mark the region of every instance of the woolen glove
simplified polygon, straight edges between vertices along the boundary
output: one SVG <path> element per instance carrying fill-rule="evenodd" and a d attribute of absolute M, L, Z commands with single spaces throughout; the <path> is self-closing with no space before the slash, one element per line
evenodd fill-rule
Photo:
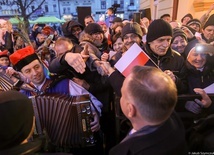
<path fill-rule="evenodd" d="M 202 109 L 203 109 L 203 105 L 201 101 L 197 99 L 193 100 L 195 101 L 187 101 L 185 105 L 185 108 L 189 111 L 195 114 L 197 114 L 201 113 Z"/>

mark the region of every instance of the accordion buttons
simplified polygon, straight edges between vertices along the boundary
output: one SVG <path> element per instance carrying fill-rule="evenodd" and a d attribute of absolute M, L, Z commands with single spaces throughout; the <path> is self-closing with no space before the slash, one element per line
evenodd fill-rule
<path fill-rule="evenodd" d="M 91 140 L 94 139 L 93 135 L 89 135 L 91 136 L 89 137 Z"/>
<path fill-rule="evenodd" d="M 86 108 L 82 108 L 81 112 L 82 110 L 82 113 L 84 113 L 86 112 Z"/>
<path fill-rule="evenodd" d="M 86 108 L 87 110 L 91 109 L 89 105 L 87 105 Z"/>
<path fill-rule="evenodd" d="M 93 144 L 95 143 L 94 136 L 92 135 L 90 135 L 89 139 L 90 137 L 90 143 Z"/>
<path fill-rule="evenodd" d="M 85 139 L 88 144 L 90 140 L 89 139 L 89 138 L 87 138 Z"/>
<path fill-rule="evenodd" d="M 88 115 L 92 113 L 91 112 L 90 110 L 87 110 L 87 113 Z"/>
<path fill-rule="evenodd" d="M 96 143 L 95 142 L 94 139 L 91 139 L 90 142 L 92 144 Z"/>

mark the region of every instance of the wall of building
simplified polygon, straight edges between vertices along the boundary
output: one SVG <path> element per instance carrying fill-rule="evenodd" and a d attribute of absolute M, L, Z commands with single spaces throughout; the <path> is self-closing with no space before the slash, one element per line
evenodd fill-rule
<path fill-rule="evenodd" d="M 118 11 L 117 16 L 128 19 L 132 13 L 137 12 L 138 12 L 139 8 L 139 4 L 140 0 L 128 0 L 124 1 L 120 0 L 47 0 L 41 7 L 41 9 L 31 16 L 32 20 L 36 19 L 37 17 L 42 15 L 47 16 L 51 16 L 53 15 L 59 18 L 63 18 L 63 16 L 69 16 L 67 15 L 77 16 L 77 12 L 76 8 L 79 6 L 84 7 L 91 7 L 92 14 L 96 17 L 96 20 L 99 20 L 99 17 L 104 15 L 104 19 L 106 14 L 105 13 L 107 9 L 117 2 L 117 4 L 123 3 L 123 7 L 119 8 L 118 7 Z M 2 17 L 3 18 L 8 17 L 8 18 L 12 17 L 16 15 L 20 15 L 18 12 L 18 7 L 15 5 L 13 0 L 0 0 L 0 18 Z M 33 6 L 35 9 L 40 4 L 42 0 L 34 0 L 31 7 L 30 5 L 28 9 L 27 8 L 27 13 L 31 12 Z M 104 8 L 101 7 L 101 2 L 103 2 L 106 4 Z M 41 10 L 45 13 L 43 14 L 39 14 Z M 6 1 L 8 1 L 8 4 L 4 5 Z"/>
<path fill-rule="evenodd" d="M 181 21 L 181 18 L 188 13 L 190 13 L 192 14 L 194 18 L 199 18 L 205 13 L 206 13 L 209 8 L 214 2 L 213 0 L 179 0 L 177 15 L 177 21 Z M 152 19 L 156 19 L 160 18 L 160 16 L 166 13 L 171 14 L 172 16 L 173 10 L 173 0 L 140 0 L 139 5 L 140 3 L 140 10 L 150 8 L 151 10 L 151 15 Z M 193 4 L 195 4 L 197 2 L 203 3 L 201 5 L 202 8 L 200 9 L 196 9 Z M 211 14 L 214 13 L 214 11 L 212 11 Z"/>
<path fill-rule="evenodd" d="M 168 14 L 172 14 L 173 6 L 173 1 L 171 0 L 155 0 L 157 1 L 151 0 L 141 0 L 140 3 L 140 10 L 150 8 L 151 12 L 151 18 L 153 19 L 157 19 L 162 15 L 168 13 Z"/>
<path fill-rule="evenodd" d="M 182 17 L 188 13 L 191 13 L 192 14 L 194 18 L 199 18 L 204 14 L 207 12 L 210 7 L 214 2 L 213 0 L 200 0 L 201 3 L 202 1 L 204 5 L 201 6 L 201 10 L 204 10 L 202 11 L 197 11 L 200 9 L 194 8 L 194 5 L 192 5 L 196 2 L 199 2 L 199 0 L 179 0 L 178 12 L 177 16 L 177 20 L 180 21 Z M 211 13 L 212 15 L 214 12 L 213 10 Z"/>

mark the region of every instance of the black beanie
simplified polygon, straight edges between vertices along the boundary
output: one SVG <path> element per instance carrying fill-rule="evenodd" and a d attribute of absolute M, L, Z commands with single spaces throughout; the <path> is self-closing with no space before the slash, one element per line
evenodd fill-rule
<path fill-rule="evenodd" d="M 151 42 L 155 40 L 160 37 L 165 36 L 172 36 L 172 29 L 169 23 L 161 19 L 156 19 L 158 20 L 155 20 L 149 25 L 148 30 L 147 37 L 146 35 L 146 40 L 147 42 Z"/>
<path fill-rule="evenodd" d="M 190 17 L 188 18 L 193 19 L 193 16 L 189 13 L 185 15 L 181 20 L 182 23 L 185 17 Z"/>
<path fill-rule="evenodd" d="M 212 14 L 208 19 L 203 27 L 203 29 L 204 29 L 209 26 L 214 26 L 214 14 Z"/>
<path fill-rule="evenodd" d="M 177 36 L 181 36 L 182 37 L 187 41 L 187 37 L 185 33 L 182 29 L 178 28 L 174 28 L 173 31 L 172 41 L 171 41 L 172 43 Z"/>
<path fill-rule="evenodd" d="M 187 28 L 191 31 L 193 35 L 196 33 L 196 30 L 191 27 L 187 25 L 183 25 L 182 27 L 186 27 Z"/>
<path fill-rule="evenodd" d="M 105 32 L 103 31 L 101 26 L 99 24 L 95 23 L 90 23 L 90 24 L 86 26 L 84 30 L 85 32 L 86 33 L 91 35 L 96 33 L 100 33 L 98 32 L 103 33 Z"/>
<path fill-rule="evenodd" d="M 34 114 L 32 105 L 31 101 L 28 97 L 21 93 L 20 92 L 11 90 L 11 91 L 0 92 L 0 123 L 1 124 L 0 131 L 0 150 L 3 150 L 11 148 L 20 145 L 29 135 L 32 129 L 33 125 L 33 116 Z"/>
<path fill-rule="evenodd" d="M 126 34 L 133 33 L 137 35 L 142 39 L 143 33 L 141 28 L 139 24 L 135 22 L 133 23 L 127 23 L 122 29 L 122 33 L 121 31 L 122 39 Z"/>
<path fill-rule="evenodd" d="M 189 20 L 186 25 L 189 26 L 193 24 L 198 24 L 201 29 L 201 24 L 200 20 L 199 20 L 195 18 L 190 20 Z"/>

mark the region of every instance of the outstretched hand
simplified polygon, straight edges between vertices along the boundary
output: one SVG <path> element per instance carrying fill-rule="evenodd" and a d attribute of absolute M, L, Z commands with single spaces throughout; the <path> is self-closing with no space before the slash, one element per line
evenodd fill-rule
<path fill-rule="evenodd" d="M 166 73 L 175 83 L 176 79 L 176 78 L 173 72 L 169 70 L 165 70 L 164 73 Z"/>
<path fill-rule="evenodd" d="M 102 61 L 100 62 L 102 69 L 103 67 L 103 70 L 105 74 L 106 75 L 110 76 L 115 70 L 113 67 L 112 68 L 109 62 Z"/>
<path fill-rule="evenodd" d="M 208 108 L 211 104 L 212 102 L 210 98 L 203 89 L 199 88 L 195 88 L 194 90 L 196 94 L 200 94 L 202 98 L 201 100 L 197 99 L 196 99 L 193 101 L 187 101 L 185 105 L 185 108 L 189 111 L 194 112 L 192 113 L 197 114 L 201 113 L 202 109 L 204 108 Z"/>
<path fill-rule="evenodd" d="M 203 105 L 204 108 L 208 108 L 211 104 L 212 102 L 210 98 L 204 90 L 200 88 L 195 88 L 194 90 L 196 94 L 200 94 L 202 98 L 200 101 Z"/>
<path fill-rule="evenodd" d="M 77 53 L 73 53 L 69 52 L 67 54 L 66 52 L 65 59 L 65 60 L 68 64 L 69 65 L 72 67 L 73 67 L 73 68 L 76 72 L 81 73 L 81 74 L 85 72 L 86 65 L 84 60 L 81 55 L 82 54 Z"/>
<path fill-rule="evenodd" d="M 107 53 L 103 53 L 101 56 L 101 61 L 107 61 L 109 58 L 109 54 Z"/>
<path fill-rule="evenodd" d="M 87 44 L 83 47 L 85 48 L 81 51 L 81 55 L 84 61 L 86 62 L 89 57 L 89 53 L 88 46 Z"/>

